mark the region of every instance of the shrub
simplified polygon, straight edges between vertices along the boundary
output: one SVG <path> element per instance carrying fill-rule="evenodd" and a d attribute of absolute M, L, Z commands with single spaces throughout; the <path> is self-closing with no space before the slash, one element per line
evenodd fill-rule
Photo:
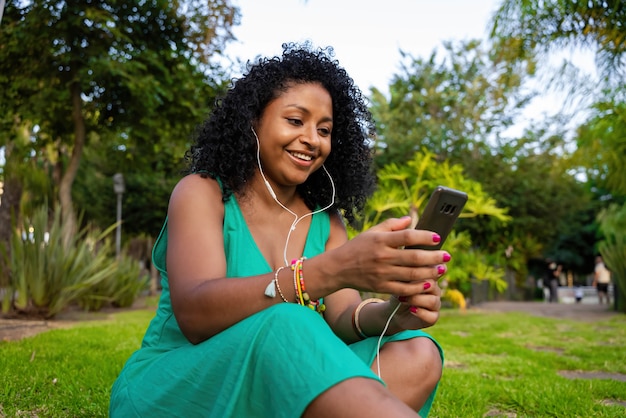
<path fill-rule="evenodd" d="M 52 318 L 71 304 L 82 301 L 84 308 L 98 309 L 106 302 L 128 304 L 129 297 L 135 297 L 145 283 L 139 279 L 138 267 L 134 269 L 130 260 L 122 259 L 116 261 L 113 255 L 113 246 L 109 237 L 114 229 L 115 225 L 102 232 L 86 227 L 70 238 L 69 242 L 64 242 L 62 233 L 63 227 L 59 208 L 55 210 L 50 220 L 48 208 L 46 204 L 34 211 L 32 217 L 25 217 L 22 226 L 14 230 L 11 243 L 10 272 L 8 287 L 4 290 L 3 311 Z M 114 293 L 108 294 L 103 290 L 115 289 Z M 134 275 L 135 283 L 129 278 Z"/>
<path fill-rule="evenodd" d="M 115 307 L 125 308 L 130 307 L 141 293 L 149 288 L 149 274 L 140 275 L 140 267 L 137 261 L 127 256 L 121 256 L 119 259 L 114 261 L 115 269 L 113 273 L 92 287 L 85 294 L 78 298 L 78 305 L 87 310 L 93 311 L 101 309 L 105 305 L 109 304 Z"/>

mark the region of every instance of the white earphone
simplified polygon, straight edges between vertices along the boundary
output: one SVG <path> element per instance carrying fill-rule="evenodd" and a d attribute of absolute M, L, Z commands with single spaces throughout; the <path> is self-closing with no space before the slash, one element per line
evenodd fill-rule
<path fill-rule="evenodd" d="M 265 185 L 272 198 L 285 210 L 295 217 L 291 226 L 286 240 L 283 254 L 285 265 L 288 266 L 287 255 L 286 256 L 288 244 L 292 230 L 293 232 L 300 221 L 308 216 L 312 216 L 316 214 L 324 211 L 332 207 L 335 202 L 335 198 L 336 190 L 334 182 L 330 174 L 323 164 L 322 168 L 329 178 L 332 190 L 332 195 L 331 202 L 325 207 L 306 214 L 300 217 L 294 212 L 285 206 L 277 197 L 272 187 L 264 174 L 260 158 L 260 144 L 259 139 L 252 125 L 251 128 L 257 143 L 257 161 L 260 173 L 263 179 Z"/>
<path fill-rule="evenodd" d="M 303 219 L 308 216 L 312 216 L 329 208 L 334 204 L 336 191 L 334 181 L 324 165 L 322 167 L 329 179 L 332 189 L 332 198 L 330 204 L 323 208 L 306 214 L 301 217 L 282 204 L 278 199 L 274 191 L 266 177 L 263 171 L 260 158 L 260 144 L 259 139 L 253 127 L 251 128 L 257 143 L 257 159 L 258 167 L 267 189 L 273 199 L 285 210 L 294 216 L 294 220 L 288 233 L 285 244 L 283 254 L 285 265 L 288 266 L 287 255 L 287 249 L 291 234 L 295 229 L 297 224 Z M 400 302 L 398 304 L 390 315 L 378 340 L 377 347 L 377 356 L 376 356 L 378 376 L 382 378 L 379 358 L 382 339 L 389 326 L 392 319 L 400 307 Z"/>

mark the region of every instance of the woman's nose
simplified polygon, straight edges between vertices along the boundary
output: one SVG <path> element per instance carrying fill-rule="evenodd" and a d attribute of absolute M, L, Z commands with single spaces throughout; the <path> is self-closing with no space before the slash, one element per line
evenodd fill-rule
<path fill-rule="evenodd" d="M 319 146 L 320 142 L 319 134 L 318 134 L 316 126 L 311 128 L 306 130 L 304 134 L 300 136 L 300 141 L 305 144 L 312 148 Z"/>

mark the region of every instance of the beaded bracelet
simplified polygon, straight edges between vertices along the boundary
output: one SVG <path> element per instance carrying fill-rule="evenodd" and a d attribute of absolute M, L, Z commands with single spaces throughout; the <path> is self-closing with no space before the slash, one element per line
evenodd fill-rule
<path fill-rule="evenodd" d="M 355 332 L 362 340 L 370 337 L 364 333 L 360 325 L 359 320 L 359 315 L 362 308 L 366 305 L 372 303 L 380 303 L 385 301 L 378 298 L 369 298 L 361 301 L 354 311 L 352 317 L 352 325 Z"/>
<path fill-rule="evenodd" d="M 299 258 L 301 259 L 296 259 L 292 260 L 291 267 L 294 273 L 293 274 L 294 285 L 296 293 L 296 303 L 305 306 L 303 292 L 301 284 L 300 277 L 302 270 L 303 258 Z"/>
<path fill-rule="evenodd" d="M 296 293 L 296 302 L 302 306 L 306 306 L 320 314 L 324 312 L 326 308 L 324 303 L 320 300 L 311 299 L 310 296 L 306 290 L 303 274 L 303 262 L 306 258 L 302 256 L 301 259 L 293 260 L 291 267 L 294 272 L 294 286 Z"/>
<path fill-rule="evenodd" d="M 274 278 L 269 284 L 266 288 L 264 293 L 266 296 L 274 298 L 276 295 L 276 290 L 277 290 L 282 300 L 286 303 L 288 303 L 288 301 L 281 290 L 278 279 L 278 273 L 287 266 L 281 266 L 275 271 Z"/>
<path fill-rule="evenodd" d="M 286 303 L 288 303 L 288 301 L 281 290 L 278 279 L 278 275 L 281 270 L 287 267 L 285 266 L 280 266 L 276 271 L 274 277 L 274 282 L 277 290 L 280 295 L 281 299 Z"/>

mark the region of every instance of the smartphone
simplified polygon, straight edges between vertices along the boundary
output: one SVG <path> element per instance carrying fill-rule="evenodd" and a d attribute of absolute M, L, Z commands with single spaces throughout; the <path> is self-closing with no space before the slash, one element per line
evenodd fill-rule
<path fill-rule="evenodd" d="M 441 239 L 439 243 L 430 246 L 418 245 L 405 247 L 412 249 L 418 249 L 437 250 L 441 248 L 463 208 L 467 201 L 468 197 L 465 192 L 442 186 L 438 186 L 432 193 L 426 206 L 416 225 L 415 229 L 428 230 L 435 232 L 440 235 Z"/>

